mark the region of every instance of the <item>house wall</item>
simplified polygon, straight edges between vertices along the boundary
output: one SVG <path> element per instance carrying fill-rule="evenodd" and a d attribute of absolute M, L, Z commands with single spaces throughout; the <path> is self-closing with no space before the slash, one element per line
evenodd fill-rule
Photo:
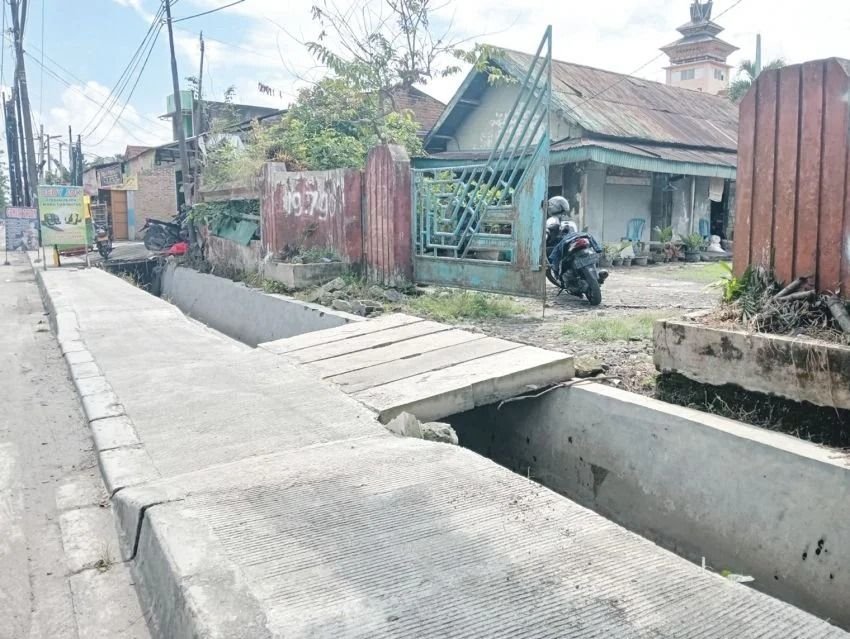
<path fill-rule="evenodd" d="M 177 214 L 177 190 L 174 166 L 161 166 L 142 170 L 137 174 L 138 180 L 138 189 L 135 193 L 134 202 L 134 224 L 137 232 L 144 224 L 146 218 L 169 219 Z"/>
<path fill-rule="evenodd" d="M 516 100 L 520 87 L 516 84 L 491 86 L 482 96 L 480 106 L 473 110 L 458 128 L 455 139 L 448 141 L 447 151 L 466 150 L 485 150 L 493 148 Z M 571 127 L 555 114 L 552 114 L 550 121 L 550 131 L 551 139 L 556 140 L 575 135 L 580 135 L 580 130 L 575 127 Z"/>
<path fill-rule="evenodd" d="M 602 227 L 602 241 L 609 242 L 615 242 L 626 236 L 628 222 L 635 218 L 643 219 L 645 223 L 642 237 L 643 241 L 649 241 L 649 227 L 651 220 L 652 185 L 638 185 L 612 184 L 606 182 L 604 190 L 604 221 Z"/>
<path fill-rule="evenodd" d="M 714 61 L 702 61 L 690 64 L 678 65 L 674 67 L 667 68 L 666 83 L 672 86 L 714 94 L 718 94 L 719 92 L 728 88 L 729 84 L 730 66 Z M 682 72 L 694 71 L 694 79 L 682 79 Z M 716 77 L 715 71 L 720 74 L 720 78 Z"/>

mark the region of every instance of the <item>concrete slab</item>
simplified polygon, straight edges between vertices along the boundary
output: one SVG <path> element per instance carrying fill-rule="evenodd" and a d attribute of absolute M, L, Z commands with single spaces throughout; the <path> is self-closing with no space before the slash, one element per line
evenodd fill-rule
<path fill-rule="evenodd" d="M 285 356 L 290 362 L 304 364 L 337 357 L 370 349 L 377 349 L 410 339 L 434 334 L 450 330 L 451 326 L 429 321 L 419 322 L 348 338 L 286 353 Z"/>
<path fill-rule="evenodd" d="M 80 397 L 84 397 L 101 393 L 105 393 L 111 391 L 111 388 L 106 380 L 106 378 L 102 376 L 95 377 L 89 377 L 74 379 L 73 381 L 78 393 Z"/>
<path fill-rule="evenodd" d="M 123 447 L 100 452 L 99 459 L 102 475 L 108 492 L 111 496 L 117 491 L 126 487 L 149 482 L 159 478 L 160 474 L 144 447 Z"/>
<path fill-rule="evenodd" d="M 115 526 L 110 508 L 105 503 L 105 507 L 93 506 L 69 510 L 60 514 L 60 525 L 62 540 L 69 572 L 75 573 L 101 565 L 105 567 L 120 559 L 115 530 Z"/>
<path fill-rule="evenodd" d="M 86 395 L 81 398 L 84 411 L 87 417 L 90 422 L 96 420 L 119 416 L 124 414 L 124 409 L 115 393 L 110 390 L 102 392 Z"/>
<path fill-rule="evenodd" d="M 65 358 L 69 364 L 75 364 L 88 362 L 92 362 L 93 360 L 90 353 L 86 350 L 84 351 L 80 351 L 72 352 L 65 353 Z"/>
<path fill-rule="evenodd" d="M 275 354 L 281 354 L 355 337 L 405 325 L 421 322 L 421 318 L 411 316 L 403 314 L 387 314 L 377 318 L 317 332 L 307 333 L 293 337 L 260 344 L 259 347 Z"/>
<path fill-rule="evenodd" d="M 521 348 L 520 344 L 496 338 L 487 337 L 465 343 L 462 348 L 444 348 L 401 359 L 390 360 L 380 364 L 327 378 L 331 382 L 337 385 L 349 394 L 362 390 L 445 368 L 494 354 Z"/>
<path fill-rule="evenodd" d="M 440 349 L 465 345 L 486 338 L 484 334 L 458 330 L 448 330 L 438 333 L 391 343 L 384 346 L 364 350 L 314 362 L 308 365 L 309 369 L 316 372 L 320 377 L 325 378 L 379 365 L 390 361 L 414 359 L 424 353 Z"/>
<path fill-rule="evenodd" d="M 135 592 L 135 583 L 129 565 L 118 563 L 103 571 L 95 569 L 84 571 L 71 577 L 70 582 L 79 637 L 89 639 L 149 639 L 150 635 L 147 625 L 148 616 L 142 610 Z"/>
<path fill-rule="evenodd" d="M 483 405 L 496 402 L 571 378 L 574 373 L 573 361 L 570 356 L 527 346 L 518 348 L 355 392 L 352 396 L 377 412 L 383 424 L 402 412 L 410 412 L 423 422 L 433 421 Z"/>
<path fill-rule="evenodd" d="M 56 490 L 56 501 L 57 509 L 61 511 L 107 503 L 108 496 L 96 471 L 86 470 L 72 474 Z"/>
<path fill-rule="evenodd" d="M 126 415 L 114 416 L 90 422 L 90 426 L 97 451 L 111 450 L 115 448 L 136 446 L 141 443 L 132 423 Z"/>
<path fill-rule="evenodd" d="M 138 553 L 147 559 L 139 564 L 140 580 L 162 597 L 152 603 L 157 618 L 170 620 L 164 636 L 185 637 L 185 618 L 155 610 L 170 606 L 178 594 L 202 605 L 208 624 L 198 636 L 257 637 L 576 637 L 796 637 L 818 639 L 847 636 L 842 631 L 782 603 L 699 568 L 599 516 L 463 448 L 401 438 L 373 438 L 287 452 L 121 491 L 118 502 L 142 490 L 150 500 L 157 490 L 173 500 L 149 508 L 144 517 Z M 188 585 L 173 593 L 164 578 Z"/>

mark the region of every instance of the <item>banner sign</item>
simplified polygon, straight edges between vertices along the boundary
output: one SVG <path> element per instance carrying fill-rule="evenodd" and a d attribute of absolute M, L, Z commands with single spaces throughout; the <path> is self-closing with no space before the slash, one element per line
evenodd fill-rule
<path fill-rule="evenodd" d="M 23 250 L 30 251 L 38 250 L 39 246 L 38 237 L 38 210 L 34 208 L 22 207 L 7 207 L 5 213 L 5 248 L 9 251 Z"/>
<path fill-rule="evenodd" d="M 101 188 L 107 188 L 118 185 L 121 185 L 123 181 L 122 169 L 120 164 L 110 166 L 96 169 L 96 174 Z"/>
<path fill-rule="evenodd" d="M 80 186 L 38 186 L 38 205 L 42 236 L 42 244 L 46 247 L 54 245 L 63 248 L 83 247 L 88 246 L 89 242 L 84 201 L 84 189 Z"/>

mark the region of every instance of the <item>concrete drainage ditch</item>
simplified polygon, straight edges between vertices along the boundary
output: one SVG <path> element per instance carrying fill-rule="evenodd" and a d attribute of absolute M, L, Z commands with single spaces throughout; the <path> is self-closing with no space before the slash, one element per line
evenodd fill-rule
<path fill-rule="evenodd" d="M 844 604 L 850 597 L 850 461 L 847 455 L 788 436 L 596 384 L 588 383 L 553 391 L 538 398 L 483 407 L 445 419 L 455 428 L 461 444 L 591 509 L 695 563 L 705 560 L 712 569 L 754 576 L 753 587 L 850 629 L 850 612 Z M 356 322 L 361 318 L 283 296 L 268 294 L 225 279 L 169 264 L 162 275 L 162 295 L 188 315 L 236 339 L 251 345 Z"/>
<path fill-rule="evenodd" d="M 850 511 L 850 456 L 784 435 L 597 384 L 582 384 L 553 391 L 539 398 L 480 408 L 445 419 L 455 428 L 461 444 L 588 507 L 695 563 L 705 561 L 714 570 L 754 576 L 753 587 L 848 628 L 850 623 Z"/>

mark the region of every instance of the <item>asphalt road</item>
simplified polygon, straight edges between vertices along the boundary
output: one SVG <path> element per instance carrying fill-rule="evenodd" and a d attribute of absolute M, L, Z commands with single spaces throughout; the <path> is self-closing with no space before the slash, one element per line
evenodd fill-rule
<path fill-rule="evenodd" d="M 147 630 L 144 621 L 131 626 L 129 622 L 117 633 L 92 618 L 80 619 L 80 610 L 114 610 L 109 597 L 100 597 L 95 588 L 81 589 L 82 570 L 74 570 L 65 545 L 85 548 L 87 534 L 66 530 L 64 538 L 60 522 L 63 516 L 97 510 L 99 501 L 107 505 L 88 428 L 49 323 L 26 254 L 11 253 L 9 266 L 0 266 L 0 375 L 3 391 L 0 397 L 0 639 L 48 639 L 146 636 Z M 123 597 L 122 605 L 126 610 L 127 593 L 137 605 L 131 584 L 106 589 Z M 59 511 L 70 503 L 85 505 L 84 509 Z M 108 578 L 118 575 L 119 563 Z M 80 516 L 64 521 L 86 521 Z"/>

